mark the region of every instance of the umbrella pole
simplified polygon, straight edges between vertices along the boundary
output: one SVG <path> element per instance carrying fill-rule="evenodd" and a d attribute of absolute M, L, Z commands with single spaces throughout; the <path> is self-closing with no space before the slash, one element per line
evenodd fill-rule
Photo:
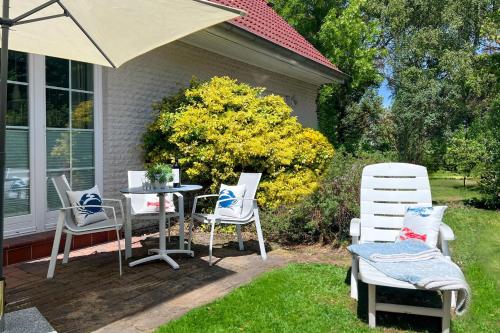
<path fill-rule="evenodd" d="M 5 281 L 3 273 L 3 248 L 4 226 L 4 193 L 5 171 L 5 147 L 6 125 L 7 101 L 8 60 L 8 47 L 9 31 L 10 25 L 8 21 L 9 19 L 9 0 L 3 0 L 3 8 L 1 24 L 2 36 L 1 52 L 0 85 L 0 332 L 4 331 L 5 324 L 4 322 L 5 288 Z"/>

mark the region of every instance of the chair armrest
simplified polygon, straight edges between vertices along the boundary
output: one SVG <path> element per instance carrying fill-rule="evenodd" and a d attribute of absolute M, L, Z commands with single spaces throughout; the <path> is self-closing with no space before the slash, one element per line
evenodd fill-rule
<path fill-rule="evenodd" d="M 192 211 L 192 215 L 194 215 L 196 212 L 197 205 L 198 199 L 203 199 L 211 197 L 217 197 L 220 195 L 218 194 L 207 194 L 209 195 L 205 195 L 195 196 L 194 199 Z"/>
<path fill-rule="evenodd" d="M 233 198 L 230 198 L 216 201 L 219 202 L 217 203 L 228 201 L 240 200 L 243 201 L 252 201 L 256 202 L 257 200 L 258 199 L 250 198 L 246 198 L 237 197 Z"/>
<path fill-rule="evenodd" d="M 120 199 L 103 198 L 102 201 L 104 202 L 108 201 L 109 202 L 117 202 L 119 204 L 121 216 L 123 220 L 124 216 L 124 212 L 122 200 Z"/>
<path fill-rule="evenodd" d="M 107 209 L 111 209 L 113 213 L 113 219 L 115 224 L 117 224 L 116 214 L 115 207 L 111 206 L 99 205 L 80 205 L 82 206 L 78 206 L 62 207 L 58 209 L 60 210 L 58 211 L 63 212 L 67 210 L 78 209 L 82 207 L 98 207 Z"/>
<path fill-rule="evenodd" d="M 452 229 L 446 224 L 443 222 L 442 222 L 439 228 L 439 233 L 442 240 L 451 241 L 455 239 L 454 233 Z"/>
<path fill-rule="evenodd" d="M 209 195 L 204 195 L 196 196 L 195 199 L 199 199 L 211 197 L 217 197 L 220 195 L 218 194 L 207 194 Z"/>

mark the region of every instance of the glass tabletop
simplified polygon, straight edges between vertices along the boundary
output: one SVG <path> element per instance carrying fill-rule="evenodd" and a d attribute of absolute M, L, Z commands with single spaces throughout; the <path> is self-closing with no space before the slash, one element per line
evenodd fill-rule
<path fill-rule="evenodd" d="M 141 187 L 128 188 L 124 188 L 120 189 L 120 192 L 126 194 L 151 194 L 166 193 L 185 192 L 201 190 L 203 186 L 194 184 L 185 184 L 178 187 L 164 187 L 158 188 L 144 189 Z"/>

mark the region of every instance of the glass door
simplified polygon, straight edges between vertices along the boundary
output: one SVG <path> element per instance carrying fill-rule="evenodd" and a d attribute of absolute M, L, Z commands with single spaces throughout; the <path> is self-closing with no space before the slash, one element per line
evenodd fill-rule
<path fill-rule="evenodd" d="M 102 128 L 102 120 L 100 114 L 96 118 L 95 105 L 97 100 L 98 110 L 101 104 L 101 69 L 93 65 L 61 59 L 9 51 L 8 109 L 6 117 L 6 176 L 4 185 L 5 237 L 11 237 L 54 228 L 60 201 L 50 178 L 64 174 L 74 190 L 89 189 L 97 183 L 102 183 L 102 133 L 94 128 Z M 100 164 L 96 167 L 96 155 Z"/>
<path fill-rule="evenodd" d="M 94 118 L 93 65 L 57 58 L 45 57 L 46 70 L 45 74 L 46 80 L 46 161 L 47 189 L 47 211 L 53 211 L 60 207 L 61 203 L 50 178 L 64 174 L 73 190 L 79 190 L 91 188 L 95 184 L 94 141 Z"/>
<path fill-rule="evenodd" d="M 8 105 L 6 119 L 6 162 L 4 190 L 4 202 L 5 232 L 7 236 L 12 234 L 28 232 L 35 230 L 35 225 L 32 214 L 32 202 L 30 138 L 30 107 L 29 56 L 25 53 L 9 51 L 8 95 L 7 100 Z"/>

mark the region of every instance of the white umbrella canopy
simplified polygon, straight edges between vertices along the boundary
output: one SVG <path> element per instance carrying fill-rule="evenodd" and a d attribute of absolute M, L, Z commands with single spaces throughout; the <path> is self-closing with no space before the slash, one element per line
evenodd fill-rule
<path fill-rule="evenodd" d="M 33 9 L 48 3 L 54 3 L 20 20 L 9 31 L 9 50 L 40 54 L 108 66 L 116 67 L 141 54 L 197 31 L 221 22 L 234 18 L 244 13 L 239 10 L 204 1 L 184 0 L 61 0 L 57 1 L 41 0 L 10 0 L 10 19 L 15 20 Z M 35 21 L 47 17 L 54 18 Z"/>

